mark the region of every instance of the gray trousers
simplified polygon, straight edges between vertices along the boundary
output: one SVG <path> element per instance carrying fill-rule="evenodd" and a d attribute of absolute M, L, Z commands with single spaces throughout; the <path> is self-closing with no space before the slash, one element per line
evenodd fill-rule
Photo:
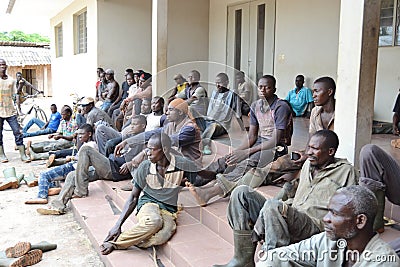
<path fill-rule="evenodd" d="M 71 147 L 75 144 L 71 141 L 68 141 L 64 139 L 59 139 L 61 140 L 45 141 L 33 143 L 31 145 L 32 150 L 36 153 L 39 153 L 52 151 L 66 149 Z"/>
<path fill-rule="evenodd" d="M 210 145 L 211 141 L 212 138 L 220 136 L 226 133 L 226 131 L 224 127 L 222 125 L 215 121 L 211 121 L 205 120 L 205 123 L 206 127 L 203 132 L 201 136 L 201 137 L 203 141 L 203 145 Z"/>
<path fill-rule="evenodd" d="M 256 168 L 260 168 L 264 167 L 268 164 L 273 161 L 275 150 L 271 149 L 272 150 L 263 150 L 255 153 L 251 155 L 247 159 L 240 162 L 235 165 L 231 166 L 227 166 L 225 162 L 226 161 L 225 157 L 220 158 L 216 161 L 211 164 L 207 168 L 207 170 L 212 171 L 218 173 L 223 173 L 225 178 L 230 181 L 235 182 L 239 180 L 243 175 L 251 169 Z M 257 142 L 252 147 L 259 145 L 264 139 L 258 138 Z"/>
<path fill-rule="evenodd" d="M 57 199 L 51 202 L 52 207 L 61 211 L 64 211 L 68 202 L 74 194 L 78 196 L 83 197 L 88 195 L 88 188 L 89 182 L 100 180 L 113 180 L 111 169 L 108 158 L 100 154 L 97 150 L 89 146 L 85 146 L 80 149 L 79 154 L 78 163 L 75 171 L 68 174 L 66 178 L 65 183 Z M 90 166 L 94 166 L 94 171 L 90 170 Z"/>
<path fill-rule="evenodd" d="M 292 243 L 300 241 L 320 232 L 318 227 L 311 219 L 308 215 L 293 208 L 281 201 L 272 199 L 268 200 L 249 186 L 241 185 L 236 188 L 232 193 L 228 207 L 228 221 L 233 230 L 253 230 L 258 237 L 264 240 L 263 249 L 266 251 L 274 248 L 288 245 Z"/>
<path fill-rule="evenodd" d="M 95 135 L 95 139 L 98 146 L 99 151 L 102 155 L 106 155 L 105 147 L 107 141 L 118 137 L 121 137 L 121 133 L 110 127 L 100 124 L 100 125 L 96 127 Z"/>
<path fill-rule="evenodd" d="M 393 203 L 400 206 L 400 199 L 399 195 L 400 189 L 400 165 L 394 158 L 376 145 L 368 144 L 363 147 L 360 152 L 360 176 L 359 184 L 365 186 L 374 192 L 378 190 L 385 190 L 386 197 Z"/>

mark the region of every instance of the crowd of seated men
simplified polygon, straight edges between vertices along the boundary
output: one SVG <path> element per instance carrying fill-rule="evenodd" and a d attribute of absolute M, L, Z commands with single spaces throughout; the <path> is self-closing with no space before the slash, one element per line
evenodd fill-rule
<path fill-rule="evenodd" d="M 395 255 L 374 233 L 384 231 L 383 211 L 386 197 L 394 204 L 400 205 L 398 194 L 400 187 L 400 164 L 376 145 L 366 145 L 360 152 L 359 173 L 347 160 L 334 157 L 340 142 L 334 131 L 335 96 L 336 84 L 331 77 L 322 77 L 315 80 L 311 89 L 304 87 L 304 75 L 297 75 L 294 87 L 283 100 L 276 95 L 276 78 L 271 75 L 264 75 L 257 82 L 257 89 L 246 79 L 244 72 L 237 72 L 233 81 L 223 72 L 215 74 L 215 88 L 206 88 L 201 85 L 201 73 L 191 69 L 186 78 L 180 73 L 173 77 L 176 85 L 166 93 L 168 97 L 152 96 L 151 74 L 144 71 L 125 70 L 125 80 L 120 87 L 111 68 L 104 71 L 99 67 L 95 98 L 85 97 L 80 103 L 82 113 L 73 118 L 71 108 L 65 105 L 61 111 L 62 120 L 56 135 L 50 135 L 57 141 L 41 144 L 29 143 L 28 150 L 31 159 L 49 159 L 47 165 L 53 168 L 41 174 L 39 180 L 39 192 L 36 198 L 27 200 L 25 204 L 47 204 L 49 195 L 59 194 L 48 206 L 36 210 L 42 215 L 60 215 L 66 212 L 69 199 L 89 197 L 89 182 L 99 180 L 130 181 L 121 189 L 131 191 L 120 217 L 100 248 L 103 254 L 137 245 L 144 248 L 165 243 L 176 232 L 177 197 L 182 187 L 187 187 L 200 206 L 210 205 L 214 197 L 230 197 L 227 216 L 234 235 L 234 257 L 225 266 L 254 266 L 254 256 L 257 242 L 262 241 L 262 253 L 268 256 L 279 248 L 285 251 L 311 249 L 318 250 L 330 245 L 332 240 L 345 239 L 349 249 L 361 252 L 367 248 L 377 255 Z M 241 143 L 229 153 L 205 164 L 204 156 L 214 154 L 210 140 L 225 134 L 229 136 L 236 130 L 243 131 Z M 293 118 L 300 116 L 309 117 L 309 139 L 304 150 L 288 154 L 293 132 Z M 266 184 L 280 184 L 282 189 L 275 199 L 267 200 L 253 188 Z M 331 265 L 311 260 L 307 263 L 311 266 L 333 266 L 352 265 L 356 259 L 340 258 Z M 138 223 L 122 233 L 121 226 L 136 208 Z M 260 256 L 259 266 L 280 266 L 279 260 L 269 262 Z M 244 130 L 242 118 L 248 116 L 250 121 L 248 132 Z M 65 179 L 63 187 L 55 189 L 61 176 Z M 77 142 L 77 149 L 70 149 L 73 144 Z M 293 263 L 302 265 L 296 258 Z"/>

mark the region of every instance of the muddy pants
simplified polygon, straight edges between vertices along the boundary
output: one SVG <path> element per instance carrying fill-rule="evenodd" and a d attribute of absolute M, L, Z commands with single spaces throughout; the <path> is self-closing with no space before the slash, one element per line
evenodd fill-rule
<path fill-rule="evenodd" d="M 115 242 L 109 241 L 114 245 L 116 249 L 125 249 L 131 246 L 136 246 L 145 248 L 166 243 L 176 231 L 176 215 L 162 209 L 160 209 L 158 205 L 154 203 L 147 203 L 142 206 L 137 215 L 138 223 L 132 228 L 121 233 L 121 234 Z"/>
<path fill-rule="evenodd" d="M 291 243 L 301 241 L 321 231 L 308 215 L 293 208 L 281 201 L 266 198 L 248 186 L 242 185 L 236 188 L 232 193 L 228 207 L 228 221 L 233 230 L 254 230 L 253 238 L 264 239 L 263 250 L 266 251 L 274 248 L 288 245 Z"/>

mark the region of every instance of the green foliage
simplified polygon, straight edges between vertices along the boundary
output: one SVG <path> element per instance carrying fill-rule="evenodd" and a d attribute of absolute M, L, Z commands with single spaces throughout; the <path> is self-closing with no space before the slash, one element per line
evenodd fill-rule
<path fill-rule="evenodd" d="M 48 37 L 42 36 L 36 33 L 31 34 L 27 34 L 21 31 L 13 30 L 15 31 L 7 32 L 0 32 L 0 41 L 19 41 L 26 42 L 45 43 L 49 43 L 50 41 Z"/>

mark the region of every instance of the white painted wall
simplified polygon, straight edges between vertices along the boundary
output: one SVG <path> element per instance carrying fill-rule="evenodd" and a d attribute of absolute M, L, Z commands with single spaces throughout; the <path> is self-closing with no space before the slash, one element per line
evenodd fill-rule
<path fill-rule="evenodd" d="M 378 49 L 378 59 L 377 80 L 375 94 L 375 102 L 374 119 L 377 120 L 391 122 L 393 113 L 392 112 L 397 95 L 399 91 L 400 85 L 400 47 L 382 47 Z"/>
<path fill-rule="evenodd" d="M 72 104 L 72 99 L 69 95 L 74 92 L 78 92 L 80 96 L 95 96 L 95 90 L 97 59 L 97 15 L 96 0 L 82 0 L 80 1 L 75 1 L 50 20 L 51 27 L 52 67 L 52 76 L 53 96 L 58 99 L 63 99 L 65 104 Z M 87 28 L 88 42 L 87 47 L 88 53 L 74 55 L 74 40 L 73 15 L 85 8 L 87 9 Z M 54 27 L 60 24 L 62 22 L 63 32 L 63 56 L 55 58 Z"/>
<path fill-rule="evenodd" d="M 97 26 L 98 38 L 97 42 L 98 50 L 98 65 L 103 67 L 104 69 L 109 68 L 114 69 L 116 80 L 121 84 L 124 80 L 124 72 L 125 68 L 142 69 L 151 73 L 151 25 L 152 21 L 151 16 L 151 0 L 115 0 L 111 1 L 96 1 L 98 6 L 98 17 Z"/>

